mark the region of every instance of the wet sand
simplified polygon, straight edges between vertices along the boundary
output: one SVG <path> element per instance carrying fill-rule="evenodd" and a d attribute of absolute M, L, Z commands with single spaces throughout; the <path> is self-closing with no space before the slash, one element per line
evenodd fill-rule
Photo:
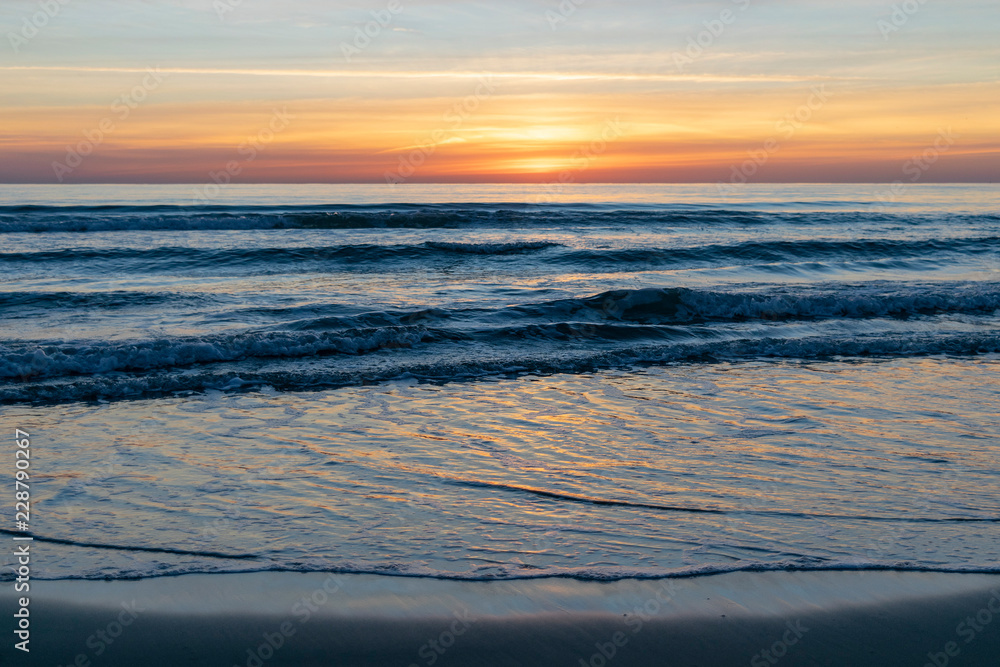
<path fill-rule="evenodd" d="M 876 571 L 744 572 L 681 579 L 590 582 L 562 579 L 471 582 L 383 576 L 282 573 L 202 574 L 128 581 L 34 581 L 30 586 L 30 655 L 14 649 L 11 633 L 0 652 L 6 664 L 139 666 L 388 665 L 412 666 L 493 665 L 593 666 L 841 665 L 995 665 L 1000 652 L 1000 575 Z M 3 608 L 16 611 L 13 586 L 3 586 Z"/>

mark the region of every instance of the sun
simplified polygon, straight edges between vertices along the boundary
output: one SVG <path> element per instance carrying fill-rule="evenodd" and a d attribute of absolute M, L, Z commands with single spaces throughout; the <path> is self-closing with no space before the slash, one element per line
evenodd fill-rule
<path fill-rule="evenodd" d="M 509 171 L 520 172 L 537 173 L 556 172 L 566 168 L 565 162 L 552 158 L 529 158 L 506 162 L 506 166 Z"/>

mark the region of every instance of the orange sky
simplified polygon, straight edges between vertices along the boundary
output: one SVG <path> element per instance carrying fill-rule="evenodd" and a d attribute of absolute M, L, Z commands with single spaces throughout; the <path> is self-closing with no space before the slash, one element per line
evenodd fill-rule
<path fill-rule="evenodd" d="M 817 14 L 781 9 L 778 3 L 676 3 L 675 12 L 658 18 L 665 32 L 655 40 L 640 11 L 624 15 L 639 31 L 630 36 L 622 25 L 605 35 L 595 29 L 611 5 L 584 4 L 552 27 L 544 3 L 515 4 L 494 18 L 480 4 L 437 2 L 438 15 L 404 5 L 361 53 L 350 53 L 352 30 L 381 11 L 379 2 L 334 12 L 304 1 L 287 17 L 239 7 L 223 16 L 193 0 L 131 10 L 132 30 L 100 22 L 99 10 L 70 4 L 33 38 L 0 60 L 0 182 L 204 182 L 209 179 L 243 182 L 531 182 L 890 181 L 914 175 L 923 182 L 995 180 L 1000 166 L 1000 104 L 997 50 L 973 20 L 979 2 L 924 7 L 897 30 L 883 35 L 878 12 L 860 3 L 812 3 Z M 139 54 L 120 55 L 88 27 L 132 41 Z M 1 10 L 5 25 L 15 25 L 34 4 L 14 1 Z M 461 31 L 461 21 L 471 22 L 480 40 L 441 41 Z M 730 11 L 731 22 L 709 41 L 704 37 L 721 11 Z M 186 43 L 165 35 L 161 25 L 173 23 L 195 39 Z M 761 38 L 768 27 L 799 30 L 769 42 Z M 241 40 L 262 40 L 259 52 L 249 53 Z M 700 37 L 709 44 L 698 53 L 687 40 Z M 322 32 L 325 58 L 317 57 Z"/>

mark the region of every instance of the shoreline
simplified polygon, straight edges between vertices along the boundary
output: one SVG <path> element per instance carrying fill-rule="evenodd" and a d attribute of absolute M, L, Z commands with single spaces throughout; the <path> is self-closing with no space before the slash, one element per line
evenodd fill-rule
<path fill-rule="evenodd" d="M 993 664 L 1000 653 L 1000 574 L 881 571 L 798 571 L 738 572 L 678 579 L 590 582 L 568 579 L 465 581 L 348 574 L 298 573 L 197 574 L 124 581 L 59 580 L 31 582 L 31 654 L 15 650 L 9 633 L 0 655 L 17 665 L 209 665 L 259 667 L 266 665 L 547 665 L 585 666 L 626 665 L 900 665 Z M 18 596 L 8 584 L 0 595 L 13 614 Z"/>

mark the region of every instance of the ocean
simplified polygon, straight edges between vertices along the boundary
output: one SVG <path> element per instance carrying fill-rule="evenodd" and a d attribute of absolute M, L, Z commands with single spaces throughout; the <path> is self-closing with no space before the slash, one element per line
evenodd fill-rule
<path fill-rule="evenodd" d="M 132 579 L 191 573 L 279 571 L 359 573 L 470 580 L 564 577 L 594 580 L 671 577 L 743 570 L 903 569 L 966 572 L 1000 572 L 1000 190 L 991 185 L 756 185 L 721 190 L 714 185 L 274 185 L 221 187 L 206 204 L 194 186 L 0 186 L 0 410 L 13 452 L 15 428 L 30 433 L 32 577 L 39 579 Z M 6 555 L 3 578 L 14 579 L 14 556 Z"/>

